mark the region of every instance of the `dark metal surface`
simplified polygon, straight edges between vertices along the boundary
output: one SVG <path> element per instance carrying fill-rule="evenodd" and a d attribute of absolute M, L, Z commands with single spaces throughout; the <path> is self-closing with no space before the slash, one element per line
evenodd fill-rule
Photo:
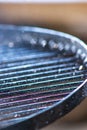
<path fill-rule="evenodd" d="M 30 27 L 0 26 L 0 128 L 13 129 L 17 130 L 22 129 L 33 129 L 41 127 L 48 124 L 57 118 L 61 117 L 63 115 L 68 112 L 72 109 L 84 99 L 84 90 L 83 86 L 86 84 L 85 80 L 87 76 L 86 61 L 87 63 L 87 47 L 78 39 L 67 34 L 62 33 L 50 30 Z"/>

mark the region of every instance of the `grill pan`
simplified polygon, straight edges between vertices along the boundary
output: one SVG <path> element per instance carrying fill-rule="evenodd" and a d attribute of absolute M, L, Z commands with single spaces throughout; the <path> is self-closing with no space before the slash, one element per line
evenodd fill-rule
<path fill-rule="evenodd" d="M 35 130 L 41 128 L 46 125 L 61 117 L 69 112 L 75 107 L 86 97 L 87 87 L 87 47 L 82 41 L 75 37 L 61 32 L 45 29 L 34 27 L 13 26 L 11 25 L 0 25 L 0 130 L 25 130 L 23 129 L 30 130 L 28 129 Z"/>

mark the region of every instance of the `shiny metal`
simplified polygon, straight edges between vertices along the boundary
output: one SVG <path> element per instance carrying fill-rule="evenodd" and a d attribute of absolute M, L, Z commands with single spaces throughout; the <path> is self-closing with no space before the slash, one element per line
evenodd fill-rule
<path fill-rule="evenodd" d="M 63 33 L 51 30 L 32 27 L 7 26 L 1 25 L 0 28 L 0 129 L 5 128 L 11 129 L 24 129 L 28 127 L 32 129 L 38 128 L 48 124 L 53 120 L 62 116 L 71 110 L 85 98 L 85 88 L 87 84 L 86 77 L 87 79 L 87 61 L 86 63 L 87 55 L 87 47 L 82 41 L 75 37 L 68 34 Z M 79 95 L 81 97 L 78 99 Z"/>

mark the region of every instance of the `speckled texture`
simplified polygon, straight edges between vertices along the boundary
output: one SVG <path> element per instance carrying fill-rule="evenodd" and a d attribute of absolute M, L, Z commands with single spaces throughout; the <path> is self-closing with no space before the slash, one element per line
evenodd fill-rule
<path fill-rule="evenodd" d="M 63 37 L 61 36 L 56 37 L 55 35 L 42 33 L 37 33 L 33 32 L 41 29 L 31 28 L 29 33 L 26 26 L 25 30 L 18 28 L 18 32 L 15 28 L 11 27 L 10 29 L 2 28 L 0 32 L 0 37 L 1 41 L 0 46 L 1 50 L 0 51 L 0 127 L 2 128 L 19 122 L 25 120 L 23 119 L 28 119 L 37 114 L 51 107 L 55 104 L 65 99 L 73 91 L 81 85 L 85 79 L 87 75 L 86 66 L 85 67 L 86 58 L 86 54 L 81 57 L 80 56 L 81 53 L 84 54 L 84 51 L 79 51 L 77 50 L 78 44 L 75 46 L 76 43 L 74 38 L 72 41 L 68 38 L 67 34 L 65 39 L 63 33 Z M 69 111 L 69 106 L 71 110 L 74 103 L 74 99 L 72 96 L 72 102 L 70 107 L 68 101 L 65 102 L 67 102 L 65 111 L 67 112 Z M 49 117 L 47 117 L 47 120 L 42 124 L 46 125 L 49 124 Z M 63 112 L 59 110 L 59 112 L 57 112 L 60 118 L 63 114 Z M 49 113 L 55 117 L 55 111 L 50 111 Z M 83 46 L 80 45 L 80 50 L 82 49 L 85 50 Z M 40 118 L 41 123 L 45 120 L 40 117 L 41 119 Z M 69 44 L 71 41 L 73 44 Z M 75 95 L 76 98 L 79 95 Z M 80 102 L 80 100 L 76 103 Z M 36 121 L 33 122 L 36 123 Z"/>

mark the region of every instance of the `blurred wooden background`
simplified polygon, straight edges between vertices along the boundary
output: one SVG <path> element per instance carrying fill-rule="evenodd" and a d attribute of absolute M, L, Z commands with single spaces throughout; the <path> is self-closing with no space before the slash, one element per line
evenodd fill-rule
<path fill-rule="evenodd" d="M 17 3 L 13 4 L 7 3 L 8 4 L 1 3 L 0 6 L 0 23 L 18 24 L 25 25 L 41 26 L 42 27 L 52 28 L 58 30 L 70 33 L 80 37 L 83 39 L 86 39 L 87 29 L 87 5 L 86 3 L 82 3 L 64 4 L 15 4 Z"/>

